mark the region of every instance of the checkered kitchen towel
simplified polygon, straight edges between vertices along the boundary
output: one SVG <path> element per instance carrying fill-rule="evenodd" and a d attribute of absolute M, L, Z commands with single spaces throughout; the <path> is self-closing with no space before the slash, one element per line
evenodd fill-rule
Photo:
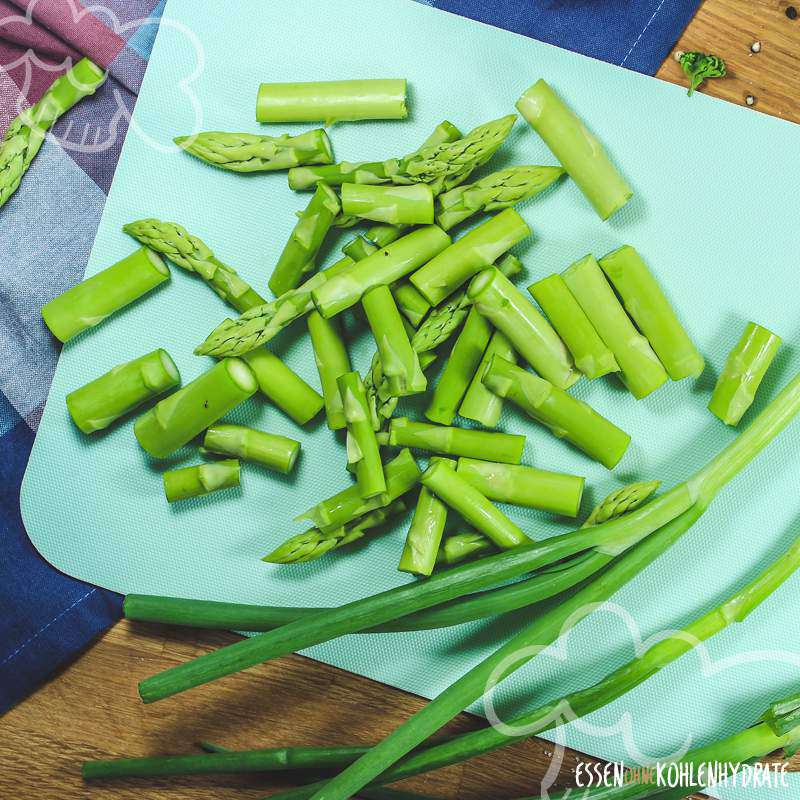
<path fill-rule="evenodd" d="M 74 61 L 85 55 L 109 71 L 109 80 L 91 97 L 83 100 L 56 124 L 17 192 L 0 211 L 0 714 L 29 693 L 38 683 L 70 659 L 120 616 L 120 596 L 69 578 L 46 564 L 35 552 L 24 531 L 19 511 L 19 487 L 59 352 L 39 317 L 40 306 L 81 279 L 165 1 L 101 0 L 91 5 L 73 0 L 0 0 L 0 133 L 24 106 L 37 102 L 48 85 Z M 430 5 L 646 73 L 655 72 L 699 4 L 697 0 L 419 0 Z"/>

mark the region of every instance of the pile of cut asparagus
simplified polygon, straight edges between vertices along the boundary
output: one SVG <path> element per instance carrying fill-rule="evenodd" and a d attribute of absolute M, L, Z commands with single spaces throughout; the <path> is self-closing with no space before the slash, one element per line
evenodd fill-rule
<path fill-rule="evenodd" d="M 800 409 L 800 375 L 793 378 L 736 439 L 691 477 L 655 497 L 658 480 L 625 485 L 601 502 L 578 529 L 539 541 L 522 530 L 495 503 L 530 507 L 573 519 L 579 516 L 585 479 L 521 463 L 526 437 L 497 430 L 505 400 L 589 457 L 612 470 L 626 453 L 631 437 L 568 391 L 582 376 L 591 381 L 614 372 L 637 400 L 668 382 L 699 377 L 706 365 L 640 253 L 627 244 L 598 259 L 591 254 L 528 287 L 536 306 L 513 282 L 522 267 L 510 250 L 532 233 L 514 207 L 570 176 L 603 221 L 625 205 L 633 193 L 596 138 L 542 79 L 521 95 L 516 108 L 550 148 L 559 166 L 516 165 L 472 179 L 504 142 L 517 118 L 512 114 L 478 126 L 464 136 L 451 122 L 442 122 L 415 151 L 379 162 L 335 163 L 330 139 L 322 128 L 295 136 L 206 132 L 174 139 L 184 152 L 234 173 L 287 170 L 291 189 L 313 191 L 268 279 L 274 298 L 267 301 L 200 239 L 176 223 L 144 218 L 124 227 L 143 247 L 53 300 L 41 310 L 47 326 L 64 343 L 170 279 L 166 261 L 197 275 L 240 315 L 222 321 L 194 351 L 220 360 L 184 388 L 170 354 L 158 349 L 119 366 L 67 395 L 68 411 L 80 431 L 100 431 L 144 404 L 170 392 L 136 420 L 133 431 L 143 450 L 159 460 L 198 439 L 207 462 L 162 473 L 166 498 L 170 503 L 238 485 L 241 460 L 289 473 L 298 459 L 299 441 L 219 421 L 258 391 L 302 427 L 324 410 L 329 429 L 346 431 L 346 468 L 354 478 L 346 488 L 298 516 L 313 526 L 279 545 L 264 561 L 302 563 L 349 544 L 414 506 L 397 568 L 426 578 L 335 608 L 273 607 L 130 595 L 124 605 L 128 618 L 200 627 L 245 629 L 263 633 L 142 681 L 140 697 L 150 703 L 273 658 L 350 633 L 431 629 L 536 607 L 524 628 L 375 747 L 291 748 L 134 760 L 87 763 L 86 778 L 238 770 L 329 769 L 331 778 L 279 795 L 317 800 L 398 796 L 371 787 L 459 761 L 554 727 L 604 706 L 732 622 L 740 622 L 800 566 L 798 542 L 741 591 L 685 628 L 685 636 L 660 642 L 596 684 L 526 714 L 512 724 L 517 736 L 491 727 L 454 739 L 426 742 L 446 722 L 482 696 L 489 682 L 517 670 L 671 547 L 700 518 L 719 491 L 789 424 Z M 407 116 L 405 80 L 367 80 L 301 84 L 261 84 L 256 117 L 262 123 L 397 119 Z M 740 423 L 782 341 L 767 329 L 750 322 L 721 373 L 708 408 L 728 426 Z M 319 375 L 320 394 L 267 348 L 270 341 L 304 318 Z M 781 704 L 739 749 L 750 759 L 800 740 L 796 704 Z M 375 355 L 364 375 L 353 369 L 338 317 L 353 310 L 363 313 L 375 341 Z M 345 244 L 341 260 L 318 271 L 319 250 L 333 228 L 372 225 Z M 426 422 L 396 415 L 400 399 L 427 392 Z M 464 524 L 464 532 L 443 538 L 450 515 Z M 646 786 L 618 797 L 647 797 L 662 790 Z M 447 355 L 435 386 L 427 368 Z M 431 456 L 422 470 L 411 450 Z M 453 231 L 466 222 L 478 222 L 454 238 Z"/>

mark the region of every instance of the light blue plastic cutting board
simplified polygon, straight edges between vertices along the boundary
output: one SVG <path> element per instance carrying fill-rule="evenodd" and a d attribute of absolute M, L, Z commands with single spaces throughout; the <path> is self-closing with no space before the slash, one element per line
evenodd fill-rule
<path fill-rule="evenodd" d="M 219 13 L 217 3 L 169 0 L 86 273 L 95 273 L 137 246 L 120 229 L 127 221 L 150 216 L 181 222 L 261 291 L 307 195 L 293 194 L 282 174 L 243 176 L 225 173 L 173 150 L 172 137 L 200 129 L 298 132 L 300 127 L 257 127 L 253 118 L 259 81 L 405 76 L 409 79 L 411 116 L 407 121 L 343 124 L 331 131 L 338 159 L 377 159 L 411 151 L 445 117 L 464 129 L 511 112 L 520 92 L 544 76 L 596 131 L 637 191 L 634 200 L 610 222 L 602 224 L 570 181 L 520 209 L 536 233 L 519 250 L 528 271 L 521 284 L 560 270 L 589 251 L 599 256 L 627 241 L 638 248 L 655 271 L 709 363 L 699 383 L 670 384 L 638 404 L 614 380 L 579 383 L 574 392 L 630 432 L 635 442 L 619 467 L 611 474 L 513 412 L 504 413 L 503 428 L 528 434 L 526 462 L 588 476 L 586 506 L 631 479 L 660 478 L 669 486 L 697 467 L 735 435 L 704 409 L 716 375 L 749 318 L 781 333 L 787 344 L 763 385 L 756 410 L 799 368 L 797 188 L 800 183 L 800 128 L 700 95 L 689 99 L 681 88 L 403 0 L 296 0 L 273 13 L 269 4 L 248 0 Z M 169 507 L 163 498 L 160 473 L 135 443 L 130 419 L 105 434 L 85 438 L 70 424 L 64 403 L 65 393 L 122 362 L 162 345 L 173 355 L 187 383 L 211 364 L 191 351 L 230 310 L 198 280 L 174 267 L 172 283 L 64 348 L 23 486 L 22 509 L 29 536 L 48 561 L 70 574 L 115 590 L 278 604 L 339 604 L 410 580 L 396 570 L 404 529 L 306 566 L 264 565 L 259 557 L 302 527 L 293 516 L 348 484 L 341 439 L 330 434 L 321 419 L 302 431 L 267 404 L 253 398 L 229 418 L 301 439 L 304 450 L 296 473 L 287 479 L 246 467 L 241 490 Z M 800 577 L 794 577 L 742 625 L 715 638 L 706 651 L 717 667 L 703 670 L 698 654 L 689 654 L 628 696 L 566 731 L 568 744 L 603 757 L 670 754 L 688 735 L 695 744 L 733 732 L 752 721 L 770 700 L 800 685 Z M 685 623 L 755 576 L 800 530 L 800 422 L 724 491 L 702 522 L 666 555 L 614 598 L 645 637 Z M 309 650 L 312 657 L 426 696 L 433 696 L 493 648 L 524 619 L 525 615 L 421 634 L 353 636 Z M 502 693 L 505 710 L 533 696 L 541 699 L 593 682 L 631 656 L 635 642 L 623 618 L 609 609 L 578 626 L 559 652 L 549 652 L 507 682 Z M 553 162 L 552 154 L 522 120 L 491 166 Z M 307 381 L 319 385 L 302 323 L 280 339 L 278 350 Z M 567 529 L 532 512 L 508 509 L 534 535 Z M 351 348 L 356 367 L 365 368 L 374 346 L 361 332 Z M 197 455 L 187 447 L 170 464 L 190 464 Z M 785 789 L 769 797 L 797 796 Z"/>

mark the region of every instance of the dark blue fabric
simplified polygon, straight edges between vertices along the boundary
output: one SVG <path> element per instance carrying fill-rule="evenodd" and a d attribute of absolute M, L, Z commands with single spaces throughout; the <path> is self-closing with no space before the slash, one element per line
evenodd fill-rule
<path fill-rule="evenodd" d="M 32 430 L 0 393 L 0 714 L 31 692 L 38 684 L 71 659 L 121 615 L 121 596 L 72 579 L 49 566 L 35 551 L 25 533 L 19 511 L 19 489 L 33 440 Z M 430 5 L 541 40 L 641 72 L 655 73 L 699 4 L 699 0 L 555 0 L 428 0 Z"/>

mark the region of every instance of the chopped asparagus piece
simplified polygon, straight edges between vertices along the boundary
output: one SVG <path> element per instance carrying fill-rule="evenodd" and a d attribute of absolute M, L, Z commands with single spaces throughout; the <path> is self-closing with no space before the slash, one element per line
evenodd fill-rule
<path fill-rule="evenodd" d="M 336 320 L 326 320 L 315 310 L 307 315 L 307 323 L 322 388 L 328 427 L 333 430 L 343 429 L 346 423 L 343 405 L 337 382 L 340 376 L 350 371 L 350 360 L 344 343 L 341 337 Z"/>
<path fill-rule="evenodd" d="M 203 445 L 208 451 L 233 457 L 258 464 L 285 474 L 290 473 L 295 465 L 301 449 L 300 442 L 286 437 L 242 426 L 224 424 L 211 426 L 205 433 Z"/>
<path fill-rule="evenodd" d="M 240 480 L 240 461 L 233 459 L 214 462 L 192 466 L 163 473 L 163 484 L 166 498 L 169 503 L 204 495 L 220 490 L 239 486 Z"/>
<path fill-rule="evenodd" d="M 344 183 L 341 190 L 342 214 L 394 225 L 433 224 L 434 218 L 433 193 L 428 184 L 416 184 L 405 186 L 359 184 L 353 183 Z"/>
<path fill-rule="evenodd" d="M 485 427 L 490 428 L 496 427 L 500 419 L 503 406 L 503 399 L 489 390 L 482 382 L 482 377 L 485 373 L 492 359 L 496 354 L 512 363 L 516 363 L 516 353 L 507 338 L 502 332 L 495 330 L 492 334 L 487 346 L 459 408 L 459 415 L 464 418 L 479 422 Z"/>
<path fill-rule="evenodd" d="M 437 565 L 452 565 L 457 564 L 473 556 L 497 552 L 497 548 L 491 540 L 478 532 L 468 532 L 447 537 L 437 556 Z"/>

